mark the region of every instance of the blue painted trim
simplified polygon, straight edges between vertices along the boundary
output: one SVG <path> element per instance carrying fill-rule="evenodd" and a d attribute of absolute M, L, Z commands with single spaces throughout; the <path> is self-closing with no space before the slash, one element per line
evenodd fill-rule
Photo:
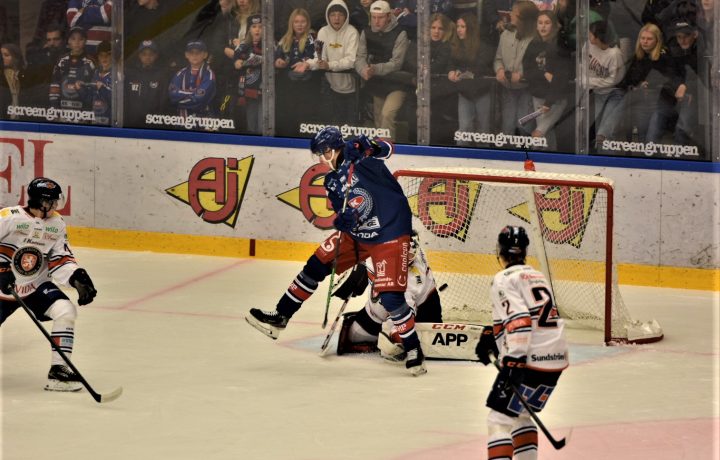
<path fill-rule="evenodd" d="M 0 131 L 13 131 L 124 138 L 191 142 L 233 145 L 243 145 L 306 149 L 309 140 L 300 138 L 287 138 L 199 132 L 104 127 L 60 124 L 0 121 Z M 720 173 L 720 163 L 693 161 L 627 157 L 578 155 L 529 151 L 527 156 L 537 163 L 563 164 L 638 169 L 712 173 Z M 395 151 L 399 154 L 455 158 L 466 158 L 511 161 L 524 161 L 526 157 L 525 151 L 511 150 L 473 149 L 456 147 L 397 145 Z"/>

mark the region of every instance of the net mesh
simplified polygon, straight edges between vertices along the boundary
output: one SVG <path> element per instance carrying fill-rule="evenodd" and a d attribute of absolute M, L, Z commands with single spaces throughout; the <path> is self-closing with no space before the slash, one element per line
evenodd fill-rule
<path fill-rule="evenodd" d="M 444 321 L 490 323 L 492 309 L 489 300 L 490 283 L 494 274 L 501 269 L 495 251 L 498 232 L 506 225 L 520 225 L 525 227 L 530 237 L 528 263 L 545 272 L 552 286 L 561 315 L 577 325 L 606 331 L 605 318 L 610 315 L 610 330 L 605 333 L 615 339 L 627 339 L 627 325 L 633 322 L 618 290 L 616 270 L 612 260 L 612 252 L 607 240 L 609 196 L 612 192 L 612 181 L 596 176 L 566 175 L 530 172 L 460 169 L 428 171 L 401 171 L 396 174 L 407 197 L 414 216 L 414 228 L 418 233 L 439 285 L 448 284 L 442 295 Z M 606 308 L 605 292 L 609 289 L 612 294 L 611 307 Z M 605 280 L 609 268 L 612 276 L 609 283 Z"/>

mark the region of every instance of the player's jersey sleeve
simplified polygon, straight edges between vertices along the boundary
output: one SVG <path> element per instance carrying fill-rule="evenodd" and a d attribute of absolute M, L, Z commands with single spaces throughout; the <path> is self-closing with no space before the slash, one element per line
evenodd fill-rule
<path fill-rule="evenodd" d="M 69 245 L 66 228 L 64 220 L 57 214 L 50 220 L 57 230 L 56 238 L 48 253 L 48 272 L 54 278 L 56 282 L 65 286 L 69 286 L 69 278 L 79 267 Z"/>

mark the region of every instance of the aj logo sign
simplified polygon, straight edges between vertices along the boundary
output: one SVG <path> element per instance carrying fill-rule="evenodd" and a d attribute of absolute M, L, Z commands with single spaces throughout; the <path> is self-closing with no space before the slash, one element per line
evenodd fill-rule
<path fill-rule="evenodd" d="M 306 170 L 301 179 L 300 186 L 277 195 L 278 200 L 296 209 L 300 210 L 307 221 L 311 223 L 316 227 L 323 230 L 333 228 L 333 222 L 335 215 L 328 200 L 324 186 L 324 177 L 329 170 L 328 166 L 323 164 L 316 164 Z"/>
<path fill-rule="evenodd" d="M 196 163 L 189 174 L 188 181 L 176 185 L 164 190 L 171 196 L 190 206 L 194 212 L 206 222 L 214 224 L 223 223 L 233 228 L 236 224 L 241 204 L 249 179 L 254 160 L 251 156 L 239 160 L 235 158 L 205 158 Z"/>

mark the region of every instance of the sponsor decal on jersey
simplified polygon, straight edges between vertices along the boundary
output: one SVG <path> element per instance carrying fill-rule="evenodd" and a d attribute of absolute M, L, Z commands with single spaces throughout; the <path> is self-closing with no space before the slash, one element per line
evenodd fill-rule
<path fill-rule="evenodd" d="M 557 244 L 568 244 L 576 248 L 581 247 L 585 231 L 592 212 L 598 188 L 567 187 L 549 186 L 540 188 L 534 193 L 536 207 L 538 212 L 541 231 L 547 241 Z M 530 223 L 530 211 L 527 201 L 508 209 L 509 213 L 525 221 Z"/>
<path fill-rule="evenodd" d="M 26 206 L 27 200 L 26 179 L 34 177 L 45 177 L 44 169 L 45 147 L 54 141 L 47 140 L 0 137 L 0 164 L 8 164 L 7 168 L 0 170 L 0 188 L 6 188 L 10 196 L 20 197 L 15 205 Z M 65 207 L 54 210 L 59 214 L 65 216 L 71 215 L 72 188 L 69 184 L 63 187 L 65 199 Z M 10 213 L 20 213 L 16 209 Z M 3 202 L 2 207 L 10 204 Z M 19 154 L 19 162 L 15 156 Z M 7 156 L 7 161 L 3 158 Z"/>
<path fill-rule="evenodd" d="M 200 160 L 193 166 L 188 176 L 188 180 L 166 189 L 167 194 L 190 206 L 197 216 L 207 223 L 216 224 L 224 224 L 234 228 L 237 222 L 240 209 L 250 176 L 255 157 L 250 156 L 240 159 L 211 157 Z"/>
<path fill-rule="evenodd" d="M 43 262 L 43 255 L 41 251 L 34 247 L 29 246 L 27 247 L 23 247 L 17 250 L 13 256 L 13 265 L 17 273 L 23 276 L 33 276 L 42 268 Z"/>
<path fill-rule="evenodd" d="M 481 187 L 481 183 L 474 181 L 448 179 L 424 178 L 419 184 L 417 194 L 409 195 L 408 199 L 412 213 L 419 218 L 423 225 L 435 235 L 446 238 L 451 237 L 463 242 L 467 239 L 467 234 Z"/>

